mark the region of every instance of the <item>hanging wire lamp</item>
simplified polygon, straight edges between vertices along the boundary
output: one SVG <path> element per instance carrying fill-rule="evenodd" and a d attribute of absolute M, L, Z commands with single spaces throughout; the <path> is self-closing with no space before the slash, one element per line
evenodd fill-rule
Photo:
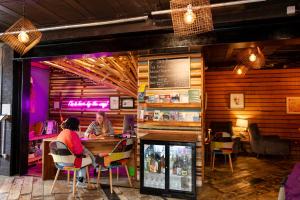
<path fill-rule="evenodd" d="M 171 14 L 174 32 L 176 36 L 187 36 L 201 33 L 208 32 L 213 30 L 213 23 L 210 4 L 209 0 L 171 0 L 170 2 Z"/>
<path fill-rule="evenodd" d="M 26 53 L 36 45 L 41 40 L 42 34 L 32 23 L 32 22 L 24 17 L 25 15 L 25 0 L 23 3 L 23 17 L 22 17 L 18 20 L 2 34 L 1 39 L 3 42 L 7 44 L 17 52 L 21 55 L 23 55 Z"/>

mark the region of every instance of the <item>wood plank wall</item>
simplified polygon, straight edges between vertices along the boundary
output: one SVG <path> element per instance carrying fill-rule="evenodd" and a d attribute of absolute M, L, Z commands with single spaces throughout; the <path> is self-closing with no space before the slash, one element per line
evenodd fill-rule
<path fill-rule="evenodd" d="M 300 115 L 288 114 L 286 112 L 286 97 L 300 97 L 300 69 L 274 69 L 270 70 L 249 70 L 244 78 L 233 74 L 232 71 L 207 71 L 205 74 L 205 86 L 207 94 L 206 126 L 207 128 L 211 121 L 226 121 L 231 120 L 235 126 L 237 118 L 249 119 L 249 123 L 258 123 L 260 130 L 263 135 L 277 135 L 283 137 L 300 137 L 300 132 L 298 132 L 298 128 L 300 128 Z M 245 108 L 238 110 L 229 110 L 229 97 L 230 93 L 244 93 L 245 97 Z"/>
<path fill-rule="evenodd" d="M 84 131 L 87 127 L 95 118 L 96 109 L 68 108 L 67 105 L 69 100 L 72 99 L 73 100 L 78 98 L 79 101 L 82 98 L 99 98 L 113 96 L 128 97 L 124 94 L 114 89 L 108 88 L 104 86 L 100 86 L 95 84 L 89 80 L 55 68 L 51 68 L 50 78 L 49 99 L 49 119 L 53 119 L 60 122 L 60 117 L 59 110 L 54 109 L 54 102 L 62 100 L 62 115 L 64 119 L 71 116 L 76 117 L 80 119 L 81 126 L 81 130 Z M 120 110 L 107 111 L 107 116 L 111 121 L 113 126 L 116 133 L 121 133 L 123 126 L 123 118 L 125 114 L 132 114 L 136 115 L 136 109 L 122 109 Z"/>
<path fill-rule="evenodd" d="M 155 56 L 139 58 L 138 68 L 139 66 L 138 75 L 138 82 L 139 86 L 145 83 L 147 91 L 148 83 L 148 60 L 153 59 L 163 59 L 181 57 L 191 57 L 191 66 L 190 64 L 191 74 L 190 82 L 191 84 L 190 89 L 199 89 L 202 93 L 200 98 L 202 99 L 202 107 L 203 109 L 203 98 L 204 80 L 203 63 L 203 59 L 201 54 L 182 54 L 180 55 L 171 55 Z M 149 133 L 158 134 L 197 134 L 198 138 L 198 141 L 196 145 L 196 174 L 197 186 L 201 186 L 204 176 L 204 160 L 201 158 L 204 158 L 204 148 L 202 138 L 203 140 L 203 134 L 204 112 L 201 108 L 201 122 L 199 122 L 199 127 L 195 128 L 197 129 L 192 131 L 193 127 L 187 127 L 191 129 L 181 130 L 178 128 L 171 126 L 172 130 L 161 130 L 147 129 L 141 128 L 142 122 L 138 123 L 138 138 L 139 138 Z M 139 164 L 140 160 L 139 155 L 140 150 L 138 144 L 138 149 L 137 164 L 139 170 Z M 139 145 L 139 139 L 138 142 Z"/>

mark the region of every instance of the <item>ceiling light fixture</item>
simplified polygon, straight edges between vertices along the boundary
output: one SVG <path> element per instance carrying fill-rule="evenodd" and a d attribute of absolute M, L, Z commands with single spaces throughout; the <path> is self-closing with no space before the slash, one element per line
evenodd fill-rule
<path fill-rule="evenodd" d="M 234 73 L 240 76 L 244 76 L 247 72 L 248 71 L 248 67 L 244 66 L 246 65 L 239 64 L 237 65 L 236 65 L 233 71 Z"/>
<path fill-rule="evenodd" d="M 186 13 L 184 15 L 184 22 L 187 24 L 193 24 L 196 18 L 196 14 L 193 12 L 192 8 L 192 4 L 188 4 Z"/>
<path fill-rule="evenodd" d="M 27 31 L 21 31 L 18 35 L 18 40 L 23 43 L 25 43 L 25 44 L 29 42 L 29 35 L 25 32 Z"/>
<path fill-rule="evenodd" d="M 36 45 L 41 40 L 42 34 L 32 23 L 32 22 L 24 17 L 25 15 L 25 0 L 23 2 L 23 17 L 22 17 L 6 30 L 5 33 L 1 34 L 1 40 L 4 42 L 21 55 L 23 55 L 26 53 Z"/>
<path fill-rule="evenodd" d="M 255 62 L 257 58 L 255 54 L 256 53 L 251 53 L 249 57 L 249 61 L 254 62 Z"/>

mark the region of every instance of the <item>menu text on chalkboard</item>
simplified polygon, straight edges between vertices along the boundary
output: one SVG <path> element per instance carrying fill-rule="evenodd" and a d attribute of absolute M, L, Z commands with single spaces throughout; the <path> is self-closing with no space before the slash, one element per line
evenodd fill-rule
<path fill-rule="evenodd" d="M 155 89 L 170 88 L 189 88 L 190 86 L 190 59 L 188 58 L 176 58 L 172 59 L 163 59 L 149 60 L 149 88 Z"/>

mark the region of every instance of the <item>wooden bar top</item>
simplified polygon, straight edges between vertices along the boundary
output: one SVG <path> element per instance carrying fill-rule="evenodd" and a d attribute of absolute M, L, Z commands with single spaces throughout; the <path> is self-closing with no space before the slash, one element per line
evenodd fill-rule
<path fill-rule="evenodd" d="M 121 140 L 120 138 L 116 138 L 111 136 L 102 136 L 104 137 L 94 138 L 81 138 L 81 141 L 83 144 L 88 143 L 113 143 L 117 142 Z M 49 138 L 42 140 L 44 141 L 51 142 L 56 140 L 56 137 L 51 137 L 53 138 Z"/>
<path fill-rule="evenodd" d="M 142 140 L 152 140 L 159 141 L 176 142 L 197 142 L 197 135 L 195 134 L 172 134 L 168 135 L 162 134 L 156 134 L 158 133 L 152 134 L 151 133 L 139 138 Z"/>

